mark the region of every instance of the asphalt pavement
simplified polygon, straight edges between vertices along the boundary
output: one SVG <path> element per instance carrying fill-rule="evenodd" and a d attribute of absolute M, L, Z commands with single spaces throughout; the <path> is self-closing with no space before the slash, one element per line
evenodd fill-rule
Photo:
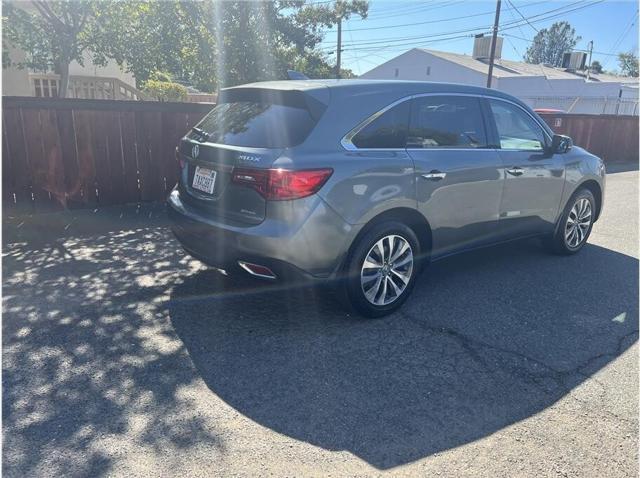
<path fill-rule="evenodd" d="M 364 320 L 346 313 L 329 293 L 302 287 L 262 286 L 252 281 L 234 282 L 185 255 L 167 230 L 162 205 L 22 217 L 5 216 L 3 226 L 3 473 L 7 476 L 375 476 L 387 474 L 413 476 L 551 476 L 636 477 L 638 473 L 638 173 L 635 167 L 609 167 L 604 213 L 584 250 L 572 257 L 551 256 L 533 239 L 468 253 L 433 264 L 420 278 L 412 296 L 399 313 L 380 320 Z"/>

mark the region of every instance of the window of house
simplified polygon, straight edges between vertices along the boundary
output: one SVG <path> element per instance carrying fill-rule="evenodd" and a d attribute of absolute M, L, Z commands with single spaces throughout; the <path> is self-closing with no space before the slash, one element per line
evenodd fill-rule
<path fill-rule="evenodd" d="M 39 97 L 58 97 L 58 79 L 35 78 L 33 79 L 34 91 L 34 96 Z"/>
<path fill-rule="evenodd" d="M 385 112 L 366 126 L 352 138 L 352 142 L 357 148 L 378 149 L 404 149 L 406 145 L 409 117 L 410 101 L 404 101 Z"/>
<path fill-rule="evenodd" d="M 520 108 L 515 105 L 501 101 L 495 100 L 490 100 L 490 105 L 496 125 L 498 134 L 500 139 L 500 148 L 505 149 L 531 150 L 538 151 L 543 150 L 545 143 L 545 138 L 544 133 L 539 125 L 527 114 Z"/>
<path fill-rule="evenodd" d="M 479 99 L 474 97 L 458 96 L 426 96 L 412 99 L 410 124 L 407 142 L 407 148 L 467 148 L 471 149 L 487 147 L 487 139 Z"/>

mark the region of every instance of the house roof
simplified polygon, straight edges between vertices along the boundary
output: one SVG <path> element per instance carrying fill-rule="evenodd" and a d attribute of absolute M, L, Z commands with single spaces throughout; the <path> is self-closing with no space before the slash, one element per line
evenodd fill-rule
<path fill-rule="evenodd" d="M 560 68 L 550 67 L 539 64 L 533 64 L 503 59 L 496 59 L 494 65 L 493 76 L 497 78 L 516 77 L 529 77 L 534 76 L 541 77 L 545 77 L 549 79 L 569 79 L 584 78 L 586 75 L 573 73 Z M 469 55 L 426 49 L 418 49 L 432 55 L 484 74 L 488 74 L 488 60 L 475 59 Z M 596 81 L 606 82 L 629 83 L 637 83 L 638 79 L 605 74 L 591 74 L 591 78 Z"/>

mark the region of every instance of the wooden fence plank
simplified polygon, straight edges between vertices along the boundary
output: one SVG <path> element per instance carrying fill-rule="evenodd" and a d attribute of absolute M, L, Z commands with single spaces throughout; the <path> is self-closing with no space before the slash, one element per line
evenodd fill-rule
<path fill-rule="evenodd" d="M 41 136 L 43 147 L 44 160 L 46 165 L 46 179 L 45 188 L 49 193 L 50 202 L 47 206 L 54 210 L 59 210 L 63 209 L 66 202 L 65 186 L 64 181 L 64 166 L 62 160 L 62 151 L 59 134 L 59 127 L 57 119 L 56 111 L 51 109 L 46 109 L 40 110 Z"/>
<path fill-rule="evenodd" d="M 162 140 L 162 125 L 160 112 L 136 112 L 136 134 L 138 149 L 138 164 L 140 183 L 141 201 L 153 201 L 161 199 L 164 191 L 163 181 L 158 164 Z"/>
<path fill-rule="evenodd" d="M 109 175 L 110 191 L 109 204 L 122 204 L 125 184 L 124 179 L 124 168 L 120 136 L 120 126 L 119 122 L 120 116 L 118 112 L 106 111 L 101 113 L 105 120 L 104 125 L 104 132 L 106 140 L 106 146 Z"/>
<path fill-rule="evenodd" d="M 107 148 L 107 123 L 106 112 L 98 112 L 92 111 L 90 116 L 93 139 L 92 143 L 95 168 L 95 177 L 96 187 L 98 191 L 98 203 L 101 205 L 111 205 L 116 203 L 111 182 L 111 176 L 109 160 Z"/>
<path fill-rule="evenodd" d="M 122 111 L 119 115 L 119 123 L 123 164 L 123 203 L 131 203 L 140 201 L 138 157 L 138 153 L 135 114 L 134 112 Z"/>
<path fill-rule="evenodd" d="M 56 209 L 50 191 L 51 185 L 49 179 L 49 165 L 43 141 L 43 135 L 42 116 L 48 111 L 36 109 L 26 109 L 22 111 L 22 119 L 23 129 L 26 147 L 26 154 L 30 169 L 34 208 L 36 212 L 49 212 Z M 45 122 L 49 119 L 45 117 Z"/>
<path fill-rule="evenodd" d="M 16 201 L 16 209 L 21 212 L 33 212 L 33 203 L 31 183 L 31 169 L 29 165 L 22 123 L 22 109 L 4 109 L 4 129 L 6 136 L 8 148 L 3 157 L 3 163 L 6 157 L 11 165 L 10 172 L 13 176 L 11 180 Z"/>
<path fill-rule="evenodd" d="M 9 139 L 7 132 L 7 122 L 6 118 L 8 115 L 6 111 L 3 111 L 2 126 L 3 145 L 2 172 L 2 201 L 3 211 L 12 211 L 16 207 L 15 196 L 15 176 L 12 163 L 13 157 L 10 152 Z"/>
<path fill-rule="evenodd" d="M 93 112 L 84 110 L 74 110 L 73 114 L 76 133 L 77 158 L 79 171 L 82 203 L 85 207 L 95 207 L 98 203 L 95 160 L 94 156 L 92 120 Z"/>
<path fill-rule="evenodd" d="M 63 204 L 65 208 L 72 208 L 77 207 L 82 204 L 82 196 L 81 192 L 83 184 L 77 157 L 76 139 L 76 135 L 73 110 L 56 110 L 57 118 L 58 130 L 60 141 L 64 178 L 64 188 L 65 196 Z"/>

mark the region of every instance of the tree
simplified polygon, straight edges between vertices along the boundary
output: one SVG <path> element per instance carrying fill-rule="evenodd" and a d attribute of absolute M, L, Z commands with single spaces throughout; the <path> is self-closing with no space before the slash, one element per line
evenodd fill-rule
<path fill-rule="evenodd" d="M 326 55 L 315 49 L 323 38 L 323 29 L 336 25 L 339 17 L 346 18 L 355 13 L 366 18 L 368 10 L 368 2 L 364 0 L 338 0 L 335 5 L 321 4 L 308 4 L 301 0 L 277 0 L 268 2 L 248 2 L 242 1 L 214 2 L 214 13 L 211 26 L 217 40 L 218 84 L 224 86 L 271 79 L 286 78 L 286 69 L 295 69 L 313 77 L 331 77 L 331 70 Z"/>
<path fill-rule="evenodd" d="M 74 60 L 83 65 L 85 53 L 93 43 L 95 14 L 97 5 L 96 1 L 60 1 L 52 2 L 35 0 L 30 3 L 36 10 L 30 11 L 11 2 L 3 2 L 5 18 L 3 32 L 3 43 L 6 41 L 26 52 L 26 60 L 15 65 L 21 68 L 30 68 L 43 71 L 51 70 L 60 75 L 60 85 L 57 92 L 60 97 L 66 97 L 69 77 L 69 65 Z M 99 59 L 95 59 L 95 64 L 101 64 Z M 3 61 L 3 67 L 8 65 Z"/>
<path fill-rule="evenodd" d="M 618 62 L 621 72 L 623 76 L 634 77 L 638 77 L 639 75 L 638 57 L 631 51 L 626 53 L 619 53 L 618 58 Z"/>
<path fill-rule="evenodd" d="M 153 74 L 159 71 L 168 72 L 172 78 L 195 86 L 199 89 L 207 91 L 215 88 L 215 69 L 216 43 L 212 32 L 208 27 L 208 20 L 213 14 L 213 2 L 193 1 L 182 1 L 126 0 L 117 2 L 109 2 L 108 6 L 99 10 L 96 16 L 98 35 L 96 40 L 97 48 L 104 60 L 112 58 L 125 69 L 134 74 L 137 88 L 143 88 Z"/>
<path fill-rule="evenodd" d="M 596 73 L 603 73 L 603 68 L 600 62 L 596 60 L 594 60 L 591 64 L 590 68 L 591 72 Z"/>
<path fill-rule="evenodd" d="M 315 77 L 332 77 L 328 56 L 316 48 L 323 38 L 323 31 L 355 13 L 366 18 L 369 3 L 365 0 L 336 0 L 335 4 L 311 4 L 301 0 L 278 0 L 257 2 L 233 1 L 122 0 L 116 2 L 108 0 L 53 0 L 49 1 L 34 1 L 35 12 L 7 3 L 8 18 L 3 33 L 14 45 L 27 52 L 27 59 L 22 66 L 40 70 L 53 70 L 62 76 L 60 91 L 62 97 L 67 90 L 69 62 L 76 60 L 82 65 L 84 56 L 89 54 L 94 64 L 105 65 L 112 59 L 136 77 L 136 87 L 143 89 L 155 71 L 167 72 L 176 82 L 191 85 L 203 91 L 212 91 L 219 87 L 264 80 L 286 78 L 287 69 L 296 69 Z"/>
<path fill-rule="evenodd" d="M 533 43 L 527 50 L 524 58 L 527 63 L 540 64 L 549 64 L 558 67 L 562 65 L 563 53 L 570 52 L 581 39 L 581 37 L 575 35 L 575 31 L 567 21 L 553 23 L 549 29 L 543 29 L 538 32 L 534 38 Z"/>

